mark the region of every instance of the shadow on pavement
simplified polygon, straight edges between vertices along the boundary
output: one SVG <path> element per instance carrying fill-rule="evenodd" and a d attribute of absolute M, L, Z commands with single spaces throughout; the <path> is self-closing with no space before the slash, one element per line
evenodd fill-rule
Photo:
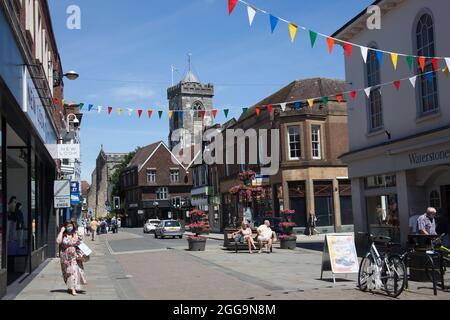
<path fill-rule="evenodd" d="M 320 241 L 316 242 L 309 242 L 297 243 L 297 248 L 299 248 L 311 250 L 318 251 L 322 252 L 323 250 L 324 243 Z"/>

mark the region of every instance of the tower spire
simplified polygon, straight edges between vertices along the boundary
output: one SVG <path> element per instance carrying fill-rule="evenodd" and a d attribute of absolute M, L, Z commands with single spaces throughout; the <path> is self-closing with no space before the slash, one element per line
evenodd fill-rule
<path fill-rule="evenodd" d="M 189 72 L 191 72 L 191 60 L 192 54 L 190 53 L 188 53 L 188 58 Z"/>

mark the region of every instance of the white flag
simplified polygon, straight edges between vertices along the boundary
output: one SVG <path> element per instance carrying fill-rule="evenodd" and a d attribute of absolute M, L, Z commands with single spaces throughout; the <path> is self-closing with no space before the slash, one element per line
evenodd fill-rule
<path fill-rule="evenodd" d="M 414 76 L 410 78 L 409 79 L 411 83 L 414 88 L 416 87 L 416 84 L 417 76 Z"/>
<path fill-rule="evenodd" d="M 370 95 L 372 87 L 369 87 L 364 90 L 368 98 L 370 97 Z"/>
<path fill-rule="evenodd" d="M 129 108 L 127 108 L 129 116 L 131 116 L 133 112 L 133 109 Z"/>
<path fill-rule="evenodd" d="M 252 7 L 250 6 L 248 6 L 248 15 L 250 27 L 252 25 L 254 18 L 256 14 L 256 10 Z"/>
<path fill-rule="evenodd" d="M 98 106 L 98 113 L 101 113 L 102 111 L 103 106 L 102 108 L 102 106 Z"/>
<path fill-rule="evenodd" d="M 364 62 L 367 63 L 368 52 L 368 48 L 366 47 L 361 46 L 361 52 Z"/>
<path fill-rule="evenodd" d="M 284 103 L 280 104 L 280 105 L 283 112 L 287 109 L 286 108 L 287 103 Z"/>
<path fill-rule="evenodd" d="M 450 69 L 450 58 L 445 58 L 446 63 L 448 68 Z"/>

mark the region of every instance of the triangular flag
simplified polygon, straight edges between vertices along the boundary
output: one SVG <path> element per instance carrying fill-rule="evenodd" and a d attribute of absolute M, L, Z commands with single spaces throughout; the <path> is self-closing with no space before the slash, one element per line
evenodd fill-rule
<path fill-rule="evenodd" d="M 224 109 L 224 113 L 226 119 L 227 117 L 228 119 L 229 109 Z"/>
<path fill-rule="evenodd" d="M 333 51 L 334 45 L 335 42 L 333 38 L 327 37 L 327 42 L 329 50 L 330 55 Z"/>
<path fill-rule="evenodd" d="M 449 67 L 446 68 L 445 69 L 444 67 L 443 72 L 446 76 L 447 78 L 449 75 Z"/>
<path fill-rule="evenodd" d="M 409 78 L 409 80 L 414 88 L 416 87 L 417 76 L 412 76 L 414 77 Z"/>
<path fill-rule="evenodd" d="M 142 109 L 138 109 L 137 113 L 138 111 L 138 117 L 141 118 L 143 111 Z"/>
<path fill-rule="evenodd" d="M 102 106 L 98 106 L 98 113 L 101 113 L 103 108 Z"/>
<path fill-rule="evenodd" d="M 148 117 L 151 118 L 152 118 L 153 110 L 148 110 Z"/>
<path fill-rule="evenodd" d="M 309 32 L 312 49 L 314 47 L 317 37 L 318 33 L 317 35 L 317 32 L 315 32 L 311 30 Z"/>
<path fill-rule="evenodd" d="M 414 60 L 413 56 L 410 55 L 406 57 L 406 60 L 410 70 L 411 71 L 413 67 L 413 65 Z"/>
<path fill-rule="evenodd" d="M 261 110 L 260 106 L 257 106 L 255 110 L 256 110 L 256 114 L 259 118 L 260 112 L 261 114 Z"/>
<path fill-rule="evenodd" d="M 217 110 L 215 109 L 214 108 L 211 112 L 214 119 L 216 118 L 217 114 Z"/>
<path fill-rule="evenodd" d="M 118 108 L 118 114 L 121 115 L 123 111 L 123 109 L 122 108 Z"/>
<path fill-rule="evenodd" d="M 273 33 L 278 23 L 279 19 L 277 17 L 270 14 L 269 17 L 270 18 L 271 32 Z"/>
<path fill-rule="evenodd" d="M 93 106 L 92 104 L 89 104 L 88 109 L 89 112 L 92 110 Z"/>
<path fill-rule="evenodd" d="M 350 92 L 350 95 L 353 101 L 356 99 L 357 92 L 354 90 Z"/>
<path fill-rule="evenodd" d="M 376 51 L 376 55 L 380 66 L 382 65 L 383 61 L 383 52 L 379 51 Z"/>
<path fill-rule="evenodd" d="M 336 96 L 338 103 L 341 103 L 343 99 L 343 96 L 339 94 L 340 95 L 336 95 Z"/>
<path fill-rule="evenodd" d="M 273 110 L 273 105 L 271 104 L 270 103 L 267 107 L 269 113 L 271 114 Z"/>
<path fill-rule="evenodd" d="M 204 119 L 206 115 L 206 111 L 205 110 L 201 110 L 200 112 L 202 120 L 204 120 Z"/>
<path fill-rule="evenodd" d="M 346 53 L 348 59 L 350 59 L 352 52 L 353 47 L 352 44 L 348 43 L 344 43 L 344 49 Z"/>
<path fill-rule="evenodd" d="M 322 101 L 323 105 L 326 105 L 324 106 L 328 105 L 329 99 L 329 97 L 325 96 L 322 98 Z"/>
<path fill-rule="evenodd" d="M 253 7 L 249 6 L 247 7 L 249 22 L 250 26 L 252 25 L 254 18 L 256 14 L 256 10 Z"/>
<path fill-rule="evenodd" d="M 61 102 L 62 106 L 63 108 L 65 104 L 65 99 L 64 98 Z"/>
<path fill-rule="evenodd" d="M 419 62 L 422 72 L 422 74 L 425 70 L 425 66 L 426 58 L 422 56 L 418 58 Z"/>
<path fill-rule="evenodd" d="M 433 68 L 435 72 L 438 70 L 439 60 L 436 58 L 432 58 L 432 62 Z"/>
<path fill-rule="evenodd" d="M 394 68 L 394 70 L 397 70 L 398 58 L 398 54 L 396 53 L 391 53 L 391 58 Z"/>
<path fill-rule="evenodd" d="M 172 119 L 173 115 L 173 111 L 169 111 L 168 113 L 169 119 Z"/>
<path fill-rule="evenodd" d="M 159 119 L 163 118 L 162 117 L 163 113 L 164 112 L 160 110 L 158 111 Z"/>
<path fill-rule="evenodd" d="M 314 105 L 314 103 L 315 99 L 308 99 L 307 101 L 308 103 L 308 105 L 311 109 Z"/>
<path fill-rule="evenodd" d="M 282 111 L 285 112 L 287 103 L 281 103 L 280 106 Z"/>
<path fill-rule="evenodd" d="M 178 119 L 181 120 L 182 120 L 184 116 L 184 112 L 183 111 L 179 111 L 178 114 Z"/>
<path fill-rule="evenodd" d="M 368 48 L 366 47 L 361 46 L 361 52 L 364 62 L 367 63 L 368 53 Z"/>
<path fill-rule="evenodd" d="M 129 117 L 130 115 L 131 117 L 134 110 L 131 108 L 127 108 L 128 113 Z"/>
<path fill-rule="evenodd" d="M 371 89 L 373 88 L 369 87 L 365 89 L 364 90 L 368 98 L 370 98 Z"/>
<path fill-rule="evenodd" d="M 81 112 L 84 106 L 84 103 L 80 103 L 79 106 Z"/>
<path fill-rule="evenodd" d="M 113 108 L 109 106 L 108 109 L 108 114 L 112 114 L 111 113 L 113 110 Z"/>
<path fill-rule="evenodd" d="M 289 26 L 290 35 L 291 37 L 291 41 L 294 42 L 296 36 L 297 30 L 298 27 L 294 24 L 290 23 Z"/>
<path fill-rule="evenodd" d="M 450 69 L 450 58 L 445 58 L 446 64 L 447 64 L 447 68 Z"/>
<path fill-rule="evenodd" d="M 243 113 L 243 114 L 247 113 L 248 109 L 249 108 L 244 107 L 243 109 L 242 107 Z"/>
<path fill-rule="evenodd" d="M 432 82 L 433 80 L 433 72 L 429 72 L 428 74 L 427 72 L 427 78 L 428 82 Z"/>
<path fill-rule="evenodd" d="M 229 14 L 230 16 L 233 11 L 238 1 L 239 0 L 228 0 L 228 4 Z"/>
<path fill-rule="evenodd" d="M 395 82 L 393 83 L 395 87 L 397 90 L 397 91 L 400 90 L 401 85 L 401 81 L 399 80 L 395 80 L 397 81 L 393 81 Z"/>
<path fill-rule="evenodd" d="M 57 105 L 59 101 L 57 98 L 54 98 L 52 99 L 53 105 Z"/>
<path fill-rule="evenodd" d="M 301 109 L 301 105 L 300 101 L 296 101 L 298 102 L 295 102 L 294 106 L 296 110 L 300 110 Z"/>

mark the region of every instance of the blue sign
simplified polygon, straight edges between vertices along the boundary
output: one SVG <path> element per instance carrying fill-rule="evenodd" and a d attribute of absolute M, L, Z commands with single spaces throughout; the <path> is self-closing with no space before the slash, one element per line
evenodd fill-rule
<path fill-rule="evenodd" d="M 78 205 L 81 203 L 80 196 L 80 183 L 78 182 L 71 182 L 70 186 L 71 188 L 71 204 L 74 205 Z"/>

